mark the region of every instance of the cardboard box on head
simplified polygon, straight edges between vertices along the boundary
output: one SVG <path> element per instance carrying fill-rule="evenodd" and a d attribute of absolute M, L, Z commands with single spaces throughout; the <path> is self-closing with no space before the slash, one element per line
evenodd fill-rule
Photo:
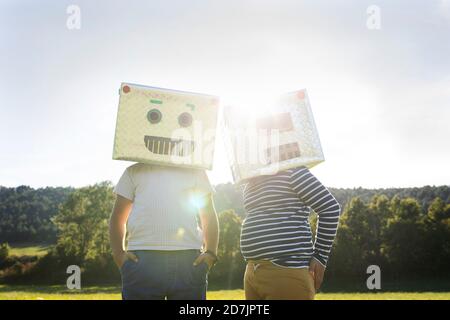
<path fill-rule="evenodd" d="M 151 87 L 126 83 L 122 83 L 119 93 L 120 97 L 117 118 L 113 154 L 113 159 L 172 166 L 205 169 L 212 169 L 219 100 L 216 96 Z"/>
<path fill-rule="evenodd" d="M 236 183 L 258 176 L 275 174 L 280 171 L 296 167 L 303 166 L 310 168 L 324 160 L 322 149 L 310 106 L 306 90 L 300 90 L 282 96 L 274 101 L 268 102 L 268 106 L 261 106 L 261 109 L 253 109 L 252 115 L 243 115 L 242 108 L 246 106 L 234 107 L 228 107 L 224 109 L 224 119 L 223 126 L 224 138 L 233 176 Z"/>

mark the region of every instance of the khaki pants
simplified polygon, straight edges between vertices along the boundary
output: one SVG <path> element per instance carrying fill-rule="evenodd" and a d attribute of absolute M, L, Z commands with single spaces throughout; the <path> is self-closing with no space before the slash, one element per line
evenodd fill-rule
<path fill-rule="evenodd" d="M 244 279 L 244 287 L 246 300 L 313 300 L 315 295 L 314 280 L 309 272 L 308 268 L 288 268 L 278 266 L 269 261 L 264 260 L 260 261 L 249 261 L 246 268 Z"/>

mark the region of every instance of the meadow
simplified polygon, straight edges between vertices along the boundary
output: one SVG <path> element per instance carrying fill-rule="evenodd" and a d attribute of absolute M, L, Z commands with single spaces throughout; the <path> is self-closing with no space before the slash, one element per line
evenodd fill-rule
<path fill-rule="evenodd" d="M 86 286 L 79 290 L 69 290 L 65 285 L 44 285 L 40 286 L 0 284 L 0 300 L 121 300 L 120 286 Z M 450 300 L 450 291 L 436 292 L 414 292 L 413 290 L 401 292 L 385 290 L 387 291 L 371 292 L 322 292 L 316 295 L 316 300 Z M 40 244 L 10 245 L 10 255 L 18 257 L 27 256 L 35 256 L 40 257 L 46 254 L 50 246 Z M 207 292 L 207 300 L 244 300 L 244 292 L 241 288 L 235 290 L 213 290 Z"/>
<path fill-rule="evenodd" d="M 10 250 L 9 255 L 11 256 L 15 256 L 19 257 L 24 256 L 34 256 L 39 257 L 43 256 L 47 253 L 49 246 L 45 245 L 37 244 L 10 244 Z"/>
<path fill-rule="evenodd" d="M 63 286 L 22 286 L 0 285 L 0 300 L 121 300 L 120 287 L 114 286 L 97 286 L 87 287 L 80 290 L 69 290 Z M 319 293 L 316 297 L 317 300 L 450 300 L 450 292 L 389 292 L 367 293 L 349 293 Z M 238 289 L 236 290 L 229 290 L 209 291 L 206 297 L 210 300 L 243 300 L 244 296 L 243 290 Z"/>

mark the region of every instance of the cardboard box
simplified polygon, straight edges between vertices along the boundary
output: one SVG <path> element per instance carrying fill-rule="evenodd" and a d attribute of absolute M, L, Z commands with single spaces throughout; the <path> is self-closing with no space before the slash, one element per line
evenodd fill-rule
<path fill-rule="evenodd" d="M 223 127 L 224 137 L 233 175 L 235 182 L 242 182 L 247 179 L 263 175 L 272 175 L 280 171 L 300 166 L 312 167 L 325 160 L 308 98 L 306 90 L 298 90 L 284 95 L 268 103 L 268 107 L 254 108 L 252 114 L 243 115 L 242 109 L 247 106 L 232 106 L 224 108 L 224 120 Z"/>
<path fill-rule="evenodd" d="M 133 161 L 153 164 L 205 169 L 212 169 L 219 100 L 216 96 L 145 86 L 127 83 L 122 83 L 119 93 L 120 97 L 117 118 L 113 154 L 113 159 Z"/>

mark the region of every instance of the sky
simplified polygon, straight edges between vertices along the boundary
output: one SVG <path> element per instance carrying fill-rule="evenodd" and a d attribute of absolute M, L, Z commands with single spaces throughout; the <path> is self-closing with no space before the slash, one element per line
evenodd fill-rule
<path fill-rule="evenodd" d="M 382 188 L 450 184 L 450 0 L 418 1 L 265 1 L 196 1 L 40 1 L 0 0 L 0 186 L 29 185 L 33 187 L 56 186 L 83 186 L 106 180 L 116 182 L 130 162 L 111 160 L 120 82 L 125 82 L 219 95 L 225 102 L 269 93 L 278 94 L 307 88 L 326 161 L 311 170 L 326 186 Z M 213 170 L 207 173 L 213 184 L 231 182 L 231 175 L 221 136 L 217 139 Z M 67 12 L 69 5 L 76 5 L 80 12 L 80 29 L 67 27 L 73 12 Z"/>

